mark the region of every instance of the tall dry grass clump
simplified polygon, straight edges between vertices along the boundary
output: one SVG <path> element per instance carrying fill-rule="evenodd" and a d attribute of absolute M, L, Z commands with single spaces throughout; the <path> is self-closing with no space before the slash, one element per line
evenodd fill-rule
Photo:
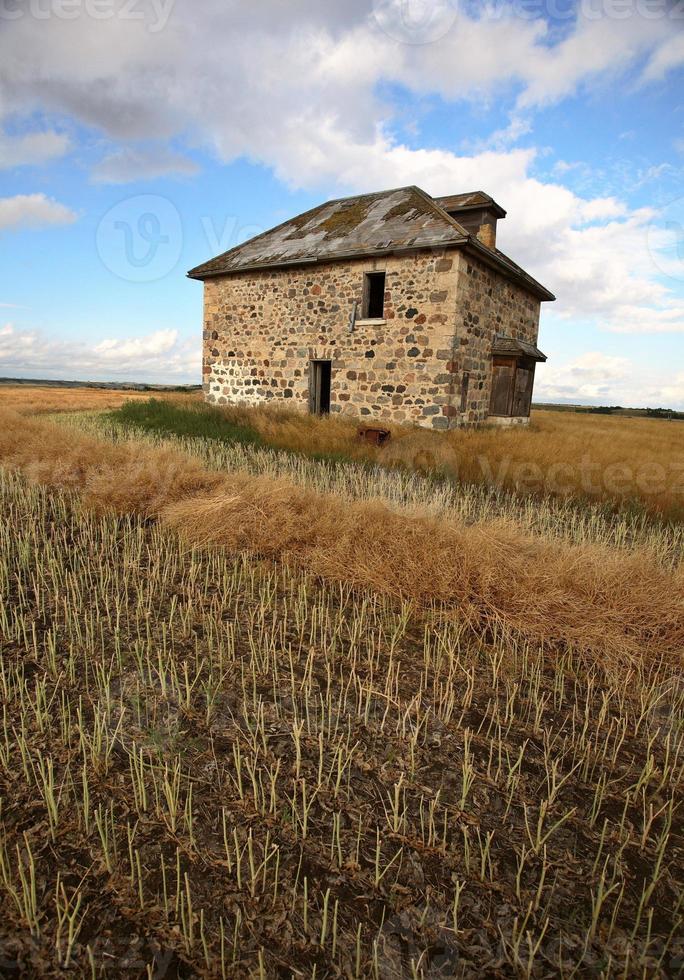
<path fill-rule="evenodd" d="M 672 573 L 664 572 L 647 554 L 617 555 L 607 549 L 562 545 L 526 537 L 502 523 L 473 527 L 396 513 L 379 503 L 347 501 L 269 478 L 211 472 L 179 453 L 131 443 L 112 445 L 9 412 L 0 414 L 0 461 L 25 473 L 33 481 L 80 490 L 92 505 L 157 517 L 191 542 L 287 560 L 328 579 L 348 582 L 423 603 L 440 602 L 452 606 L 479 631 L 503 625 L 533 640 L 611 655 L 678 656 L 684 646 L 684 580 L 681 568 Z"/>
<path fill-rule="evenodd" d="M 209 471 L 198 462 L 176 451 L 165 449 L 151 450 L 146 446 L 127 444 L 113 445 L 36 418 L 25 417 L 15 412 L 0 408 L 0 462 L 21 471 L 33 482 L 76 490 L 82 493 L 90 504 L 98 508 L 155 516 L 169 503 L 194 494 L 210 492 L 221 484 L 221 476 Z"/>
<path fill-rule="evenodd" d="M 190 541 L 293 560 L 297 565 L 330 580 L 345 581 L 426 604 L 434 601 L 453 605 L 476 629 L 493 629 L 499 623 L 537 641 L 562 644 L 616 655 L 653 654 L 674 655 L 684 648 L 684 579 L 681 570 L 669 575 L 643 555 L 618 555 L 600 547 L 560 546 L 522 535 L 504 521 L 468 527 L 425 517 L 408 517 L 373 502 L 347 502 L 276 480 L 237 475 L 207 498 L 179 501 L 164 509 L 163 519 Z"/>

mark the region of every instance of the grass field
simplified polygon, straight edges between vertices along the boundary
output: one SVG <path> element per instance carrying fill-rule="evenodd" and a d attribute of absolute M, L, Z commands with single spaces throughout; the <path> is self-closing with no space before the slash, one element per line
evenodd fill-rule
<path fill-rule="evenodd" d="M 129 402 L 150 400 L 150 391 L 137 391 L 125 389 L 71 388 L 31 386 L 23 385 L 0 385 L 0 407 L 30 414 L 78 411 L 104 411 L 118 408 Z M 155 397 L 159 402 L 168 398 L 195 399 L 200 398 L 194 393 L 185 394 L 156 392 Z"/>
<path fill-rule="evenodd" d="M 201 403 L 199 399 L 140 400 L 120 407 L 115 419 L 124 426 L 165 434 L 197 435 L 234 442 L 236 437 L 288 451 L 332 459 L 364 461 L 440 475 L 469 484 L 495 486 L 511 491 L 603 502 L 624 510 L 639 510 L 680 521 L 684 518 L 684 430 L 678 422 L 535 411 L 529 429 L 504 430 L 488 427 L 479 429 L 436 432 L 414 427 L 390 425 L 392 439 L 380 449 L 358 439 L 358 422 L 346 416 L 335 415 L 323 418 L 267 408 L 214 407 Z"/>
<path fill-rule="evenodd" d="M 673 508 L 651 507 L 646 496 L 617 507 L 618 498 L 538 493 L 480 481 L 455 482 L 400 455 L 402 442 L 441 453 L 438 434 L 393 433 L 399 470 L 356 441 L 348 423 L 237 413 L 188 413 L 173 399 L 163 409 L 140 402 L 112 416 L 72 402 L 55 420 L 0 409 L 0 888 L 5 892 L 0 931 L 0 976 L 407 978 L 468 977 L 675 977 L 684 972 L 682 782 L 684 775 L 684 607 L 683 536 Z M 640 427 L 668 423 L 590 418 L 582 447 L 599 446 L 665 466 L 671 435 L 641 440 Z M 529 433 L 473 433 L 473 444 L 503 454 L 499 437 L 522 459 L 536 437 L 553 438 L 544 416 Z M 580 444 L 558 413 L 566 460 Z"/>

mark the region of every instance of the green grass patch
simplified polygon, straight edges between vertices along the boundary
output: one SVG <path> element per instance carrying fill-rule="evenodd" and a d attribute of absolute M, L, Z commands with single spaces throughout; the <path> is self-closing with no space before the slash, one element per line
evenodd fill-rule
<path fill-rule="evenodd" d="M 122 407 L 110 413 L 110 420 L 127 428 L 135 428 L 154 433 L 209 439 L 227 443 L 239 443 L 247 445 L 263 445 L 263 441 L 257 431 L 248 425 L 227 418 L 221 413 L 202 403 L 195 403 L 191 405 L 181 405 L 169 400 L 153 398 L 147 400 L 126 402 Z"/>
<path fill-rule="evenodd" d="M 136 429 L 161 434 L 209 439 L 225 443 L 236 443 L 255 446 L 322 462 L 343 464 L 355 461 L 352 456 L 341 452 L 309 452 L 287 449 L 263 437 L 255 428 L 244 422 L 230 417 L 222 410 L 206 403 L 194 402 L 184 405 L 167 400 L 152 398 L 148 400 L 128 402 L 107 415 L 112 422 L 124 428 Z M 367 461 L 361 461 L 361 465 L 373 465 Z"/>
<path fill-rule="evenodd" d="M 293 458 L 305 459 L 337 466 L 352 464 L 360 468 L 370 470 L 379 467 L 390 470 L 415 470 L 404 461 L 384 462 L 378 458 L 367 458 L 338 450 L 321 451 L 287 448 L 274 439 L 268 439 L 247 423 L 231 417 L 225 409 L 218 408 L 208 403 L 196 401 L 186 404 L 155 398 L 144 400 L 126 402 L 119 408 L 100 416 L 119 428 L 147 432 L 165 436 L 192 437 L 221 442 L 226 444 L 237 443 L 254 446 Z M 447 472 L 434 469 L 420 469 L 421 477 L 437 484 L 458 482 Z M 100 415 L 100 412 L 87 413 L 74 413 L 76 415 Z"/>

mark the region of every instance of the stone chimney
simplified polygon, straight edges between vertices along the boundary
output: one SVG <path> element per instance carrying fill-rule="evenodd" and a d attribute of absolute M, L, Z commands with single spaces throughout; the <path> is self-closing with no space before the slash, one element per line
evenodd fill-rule
<path fill-rule="evenodd" d="M 481 243 L 492 250 L 496 249 L 496 231 L 498 219 L 506 217 L 506 211 L 488 195 L 481 191 L 434 198 L 435 202 L 441 207 L 453 218 L 470 234 L 478 238 Z"/>

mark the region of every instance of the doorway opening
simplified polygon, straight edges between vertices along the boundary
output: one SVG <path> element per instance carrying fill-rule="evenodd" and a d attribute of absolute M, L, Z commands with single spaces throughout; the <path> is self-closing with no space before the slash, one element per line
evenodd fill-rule
<path fill-rule="evenodd" d="M 328 414 L 330 410 L 331 388 L 331 360 L 310 360 L 310 379 L 309 409 L 312 414 L 321 415 Z"/>

